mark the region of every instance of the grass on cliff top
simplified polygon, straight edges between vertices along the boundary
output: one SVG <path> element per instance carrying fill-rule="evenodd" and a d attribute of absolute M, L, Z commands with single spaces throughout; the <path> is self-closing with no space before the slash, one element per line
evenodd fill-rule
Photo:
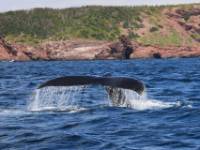
<path fill-rule="evenodd" d="M 129 37 L 132 39 L 138 39 L 145 43 L 155 43 L 163 45 L 165 43 L 164 39 L 160 39 L 159 35 L 156 34 L 149 37 L 140 37 L 134 32 L 143 27 L 142 21 L 144 14 L 150 17 L 155 26 L 159 28 L 159 21 L 162 17 L 160 15 L 163 8 L 179 7 L 177 6 L 163 6 L 155 7 L 151 6 L 129 7 L 113 7 L 91 6 L 78 8 L 58 9 L 48 9 L 50 8 L 40 9 L 40 8 L 27 11 L 26 10 L 18 11 L 13 11 L 4 13 L 0 13 L 0 34 L 4 35 L 8 41 L 14 41 L 18 43 L 24 43 L 32 45 L 37 44 L 43 41 L 48 40 L 63 40 L 79 38 L 85 39 L 108 40 L 116 40 L 122 34 L 124 30 L 128 32 Z M 180 38 L 173 34 L 166 39 L 168 44 L 174 43 L 179 44 L 180 42 Z M 185 6 L 179 6 L 182 7 L 192 7 L 192 5 L 187 5 Z M 146 38 L 150 38 L 151 42 Z"/>
<path fill-rule="evenodd" d="M 139 28 L 141 24 L 140 11 L 141 8 L 133 7 L 100 7 L 95 6 L 91 7 L 73 8 L 60 10 L 52 9 L 35 9 L 28 11 L 21 11 L 9 12 L 0 14 L 0 31 L 2 35 L 9 36 L 11 40 L 13 37 L 17 36 L 23 39 L 27 37 L 31 37 L 41 39 L 45 39 L 49 38 L 57 40 L 63 39 L 76 38 L 90 38 L 100 40 L 112 40 L 117 39 L 120 34 L 120 27 L 121 23 L 125 28 Z"/>

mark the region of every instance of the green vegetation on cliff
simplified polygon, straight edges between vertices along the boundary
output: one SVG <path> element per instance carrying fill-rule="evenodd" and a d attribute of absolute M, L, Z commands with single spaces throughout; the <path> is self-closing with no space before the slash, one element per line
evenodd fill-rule
<path fill-rule="evenodd" d="M 130 27 L 133 28 L 138 28 L 141 26 L 140 21 L 140 9 L 136 8 L 129 8 L 123 7 L 119 8 L 115 7 L 84 7 L 82 8 L 73 8 L 61 10 L 49 9 L 36 9 L 28 11 L 24 11 L 8 12 L 0 15 L 0 32 L 7 36 L 13 36 L 23 40 L 23 43 L 26 39 L 30 40 L 30 38 L 37 39 L 43 39 L 50 38 L 58 40 L 62 39 L 75 38 L 94 38 L 100 40 L 111 40 L 115 39 L 119 36 L 121 31 L 119 27 L 121 23 L 126 28 Z"/>
<path fill-rule="evenodd" d="M 149 7 L 145 6 L 137 7 L 113 7 L 91 6 L 83 7 L 79 8 L 57 9 L 51 9 L 47 8 L 45 9 L 35 9 L 27 11 L 26 10 L 9 12 L 4 13 L 0 13 L 0 32 L 7 40 L 12 41 L 19 42 L 17 43 L 36 44 L 45 40 L 56 40 L 77 39 L 75 38 L 84 39 L 111 40 L 116 40 L 119 36 L 123 34 L 128 35 L 132 39 L 136 40 L 144 44 L 151 44 L 164 45 L 168 44 L 175 45 L 182 45 L 182 34 L 176 31 L 176 27 L 169 27 L 165 19 L 168 17 L 163 13 L 166 8 L 169 10 L 177 7 L 186 10 L 193 9 L 193 7 L 199 7 L 199 4 L 194 4 L 192 5 L 171 6 Z M 189 36 L 184 39 L 186 42 L 191 42 L 191 37 Z M 166 38 L 160 34 L 162 32 L 168 32 Z"/>

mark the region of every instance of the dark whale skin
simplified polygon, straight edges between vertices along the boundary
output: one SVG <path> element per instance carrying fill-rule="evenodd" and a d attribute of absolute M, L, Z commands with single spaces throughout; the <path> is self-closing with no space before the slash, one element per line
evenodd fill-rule
<path fill-rule="evenodd" d="M 129 89 L 134 91 L 138 93 L 138 94 L 142 94 L 145 88 L 144 84 L 140 81 L 133 78 L 127 77 L 109 77 L 91 76 L 64 76 L 66 77 L 61 77 L 54 79 L 48 81 L 40 85 L 38 88 L 39 89 L 50 86 L 73 86 L 84 85 L 88 85 L 92 84 L 95 85 L 95 84 L 104 86 L 108 86 L 114 88 L 118 88 Z"/>

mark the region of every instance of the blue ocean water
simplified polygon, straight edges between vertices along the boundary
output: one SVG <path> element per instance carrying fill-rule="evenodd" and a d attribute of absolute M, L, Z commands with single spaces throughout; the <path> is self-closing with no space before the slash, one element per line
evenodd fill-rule
<path fill-rule="evenodd" d="M 131 150 L 161 150 L 178 149 L 183 150 L 200 149 L 200 69 L 200 58 L 180 59 L 176 59 L 148 59 L 117 61 L 58 61 L 18 62 L 0 62 L 0 150 L 6 149 L 49 150 L 61 149 L 78 150 L 87 149 L 112 150 L 120 149 Z M 144 82 L 146 86 L 146 93 L 147 97 L 143 100 L 133 100 L 133 108 L 119 107 L 115 107 L 111 106 L 105 92 L 102 87 L 89 87 L 86 91 L 82 91 L 84 97 L 76 103 L 76 96 L 73 103 L 65 103 L 65 95 L 59 97 L 59 90 L 56 98 L 54 97 L 59 104 L 54 105 L 55 101 L 50 104 L 55 106 L 50 108 L 49 96 L 51 99 L 51 89 L 47 92 L 41 92 L 40 95 L 47 95 L 44 99 L 38 98 L 36 88 L 42 83 L 50 79 L 62 76 L 71 75 L 104 75 L 108 73 L 114 76 L 123 76 L 134 77 Z M 46 101 L 42 107 L 33 103 L 38 101 L 41 102 Z M 81 91 L 81 89 L 72 89 L 72 93 L 77 91 Z M 63 104 L 67 109 L 62 109 Z"/>

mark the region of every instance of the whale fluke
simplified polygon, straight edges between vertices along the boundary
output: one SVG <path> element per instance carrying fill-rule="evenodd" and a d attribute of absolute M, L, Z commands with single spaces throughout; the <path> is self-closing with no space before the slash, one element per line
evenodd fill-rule
<path fill-rule="evenodd" d="M 116 88 L 129 89 L 134 91 L 138 93 L 138 94 L 142 94 L 145 88 L 144 84 L 140 81 L 133 78 L 127 77 L 108 77 L 90 76 L 64 76 L 66 77 L 62 77 L 50 80 L 42 84 L 38 87 L 38 89 L 50 86 L 71 86 L 86 85 L 90 85 L 90 84 L 94 85 L 98 85 L 107 86 L 112 88 Z"/>

